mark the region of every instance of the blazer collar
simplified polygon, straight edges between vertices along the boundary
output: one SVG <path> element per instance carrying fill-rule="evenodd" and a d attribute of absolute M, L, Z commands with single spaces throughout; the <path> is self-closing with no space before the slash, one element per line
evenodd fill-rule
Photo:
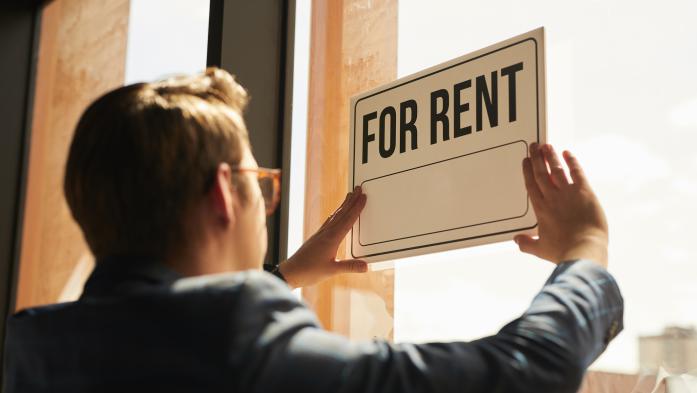
<path fill-rule="evenodd" d="M 161 263 L 151 258 L 119 256 L 113 256 L 97 260 L 96 265 L 85 285 L 81 299 L 117 295 L 125 295 L 150 289 L 168 287 L 183 276 Z"/>

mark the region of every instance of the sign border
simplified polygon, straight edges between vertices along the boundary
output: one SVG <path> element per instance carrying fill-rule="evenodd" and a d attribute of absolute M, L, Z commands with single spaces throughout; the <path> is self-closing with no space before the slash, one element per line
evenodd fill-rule
<path fill-rule="evenodd" d="M 529 200 L 526 195 L 526 208 L 524 213 L 520 215 L 496 220 L 462 226 L 458 227 L 439 230 L 420 234 L 412 235 L 371 243 L 362 244 L 360 237 L 360 215 L 358 221 L 358 229 L 359 227 L 358 241 L 361 246 L 368 246 L 416 237 L 422 236 L 454 230 L 504 221 L 524 217 L 529 212 Z M 441 160 L 388 174 L 365 180 L 361 183 L 361 187 L 367 182 L 386 177 L 405 172 L 448 161 L 487 151 L 523 142 L 527 152 L 529 148 L 527 141 L 523 140 L 517 140 L 473 152 Z"/>

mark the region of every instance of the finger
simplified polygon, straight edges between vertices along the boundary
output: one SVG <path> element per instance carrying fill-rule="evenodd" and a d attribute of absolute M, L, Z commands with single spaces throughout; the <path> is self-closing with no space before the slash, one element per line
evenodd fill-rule
<path fill-rule="evenodd" d="M 328 226 L 328 225 L 332 220 L 334 217 L 336 213 L 336 211 L 335 211 L 327 217 L 327 218 L 318 230 L 320 230 Z M 343 204 L 342 205 L 343 207 Z"/>
<path fill-rule="evenodd" d="M 587 180 L 584 172 L 576 157 L 568 150 L 563 152 L 563 156 L 566 163 L 569 169 L 571 178 L 574 184 L 583 185 L 587 185 Z"/>
<path fill-rule="evenodd" d="M 533 173 L 532 164 L 530 158 L 525 158 L 523 161 L 523 171 L 525 183 L 526 188 L 534 207 L 536 207 L 543 201 L 543 196 L 535 180 Z"/>
<path fill-rule="evenodd" d="M 519 247 L 520 251 L 526 253 L 538 256 L 539 250 L 539 239 L 535 239 L 529 235 L 518 235 L 514 237 L 514 240 Z"/>
<path fill-rule="evenodd" d="M 547 144 L 543 146 L 543 154 L 545 159 L 549 165 L 552 180 L 555 185 L 560 188 L 569 185 L 569 181 L 567 177 L 562 164 L 558 157 L 556 152 L 551 144 Z"/>
<path fill-rule="evenodd" d="M 347 206 L 340 212 L 338 212 L 331 225 L 334 235 L 339 238 L 343 238 L 357 220 L 366 202 L 366 195 L 362 193 L 362 188 L 357 187 L 353 197 L 347 204 Z"/>
<path fill-rule="evenodd" d="M 368 271 L 368 267 L 367 263 L 363 260 L 355 259 L 348 259 L 346 260 L 342 260 L 334 263 L 334 269 L 335 273 L 364 273 Z"/>
<path fill-rule="evenodd" d="M 348 193 L 347 193 L 345 198 L 341 205 L 330 215 L 320 227 L 320 229 L 324 228 L 325 227 L 336 217 L 337 213 L 341 211 L 353 197 L 355 193 L 356 192 L 352 191 Z"/>
<path fill-rule="evenodd" d="M 544 158 L 537 143 L 533 143 L 530 147 L 531 154 L 530 158 L 532 163 L 533 173 L 537 184 L 543 195 L 546 195 L 554 191 L 553 183 L 552 185 L 546 163 Z"/>

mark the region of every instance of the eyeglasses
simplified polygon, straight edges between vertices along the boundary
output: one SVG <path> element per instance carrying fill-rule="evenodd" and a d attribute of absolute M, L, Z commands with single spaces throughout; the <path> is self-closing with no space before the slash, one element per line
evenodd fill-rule
<path fill-rule="evenodd" d="M 280 200 L 281 188 L 281 169 L 272 169 L 260 167 L 255 169 L 249 168 L 233 167 L 232 170 L 239 172 L 248 172 L 255 173 L 257 178 L 262 195 L 264 199 L 266 212 L 267 216 L 272 215 L 277 207 Z"/>

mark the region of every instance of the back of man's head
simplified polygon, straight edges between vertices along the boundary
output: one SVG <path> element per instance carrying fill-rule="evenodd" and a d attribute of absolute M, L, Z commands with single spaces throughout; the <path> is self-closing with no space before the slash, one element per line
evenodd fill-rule
<path fill-rule="evenodd" d="M 72 213 L 81 228 L 89 246 L 96 257 L 122 255 L 164 258 L 185 240 L 185 218 L 188 211 L 202 198 L 213 180 L 218 163 L 226 162 L 233 166 L 238 164 L 243 150 L 249 143 L 242 113 L 247 101 L 247 94 L 228 72 L 212 68 L 199 75 L 153 83 L 144 83 L 121 87 L 102 96 L 88 107 L 77 125 L 67 161 L 64 185 L 65 196 Z"/>

